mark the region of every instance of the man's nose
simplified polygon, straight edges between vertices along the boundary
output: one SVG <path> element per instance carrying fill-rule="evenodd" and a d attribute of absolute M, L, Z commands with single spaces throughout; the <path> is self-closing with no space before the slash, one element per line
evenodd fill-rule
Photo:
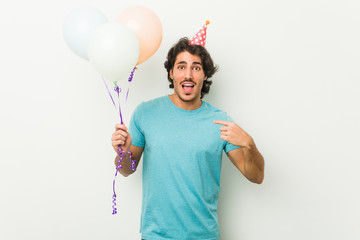
<path fill-rule="evenodd" d="M 188 68 L 185 73 L 185 77 L 188 79 L 192 79 L 192 74 L 193 76 L 192 69 L 190 68 Z"/>

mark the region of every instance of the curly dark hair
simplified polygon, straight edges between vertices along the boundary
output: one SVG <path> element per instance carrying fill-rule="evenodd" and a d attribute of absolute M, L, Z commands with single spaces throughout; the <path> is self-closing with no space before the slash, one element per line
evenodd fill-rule
<path fill-rule="evenodd" d="M 196 55 L 200 57 L 205 75 L 207 78 L 203 83 L 201 91 L 201 100 L 205 94 L 209 93 L 212 82 L 210 79 L 218 70 L 218 66 L 215 65 L 210 55 L 206 49 L 202 46 L 198 45 L 190 45 L 187 37 L 182 38 L 175 44 L 172 47 L 169 51 L 164 66 L 168 73 L 168 79 L 170 83 L 169 86 L 170 88 L 174 88 L 174 83 L 170 76 L 170 70 L 173 69 L 176 59 L 177 55 L 182 52 L 188 52 L 193 55 Z"/>

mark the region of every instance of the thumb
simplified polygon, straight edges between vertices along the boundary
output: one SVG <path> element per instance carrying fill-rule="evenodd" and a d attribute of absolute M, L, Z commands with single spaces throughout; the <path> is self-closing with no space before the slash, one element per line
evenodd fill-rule
<path fill-rule="evenodd" d="M 126 131 L 129 129 L 123 124 L 116 124 L 115 126 L 115 130 L 121 130 Z"/>

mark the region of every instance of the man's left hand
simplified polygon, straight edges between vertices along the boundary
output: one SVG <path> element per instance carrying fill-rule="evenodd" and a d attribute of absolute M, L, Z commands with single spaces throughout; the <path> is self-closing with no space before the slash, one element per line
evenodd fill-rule
<path fill-rule="evenodd" d="M 215 120 L 214 123 L 217 124 L 224 125 L 220 128 L 221 134 L 220 138 L 236 146 L 238 146 L 244 148 L 250 148 L 248 149 L 254 148 L 255 144 L 251 136 L 244 131 L 241 127 L 236 124 L 232 122 L 219 120 Z"/>

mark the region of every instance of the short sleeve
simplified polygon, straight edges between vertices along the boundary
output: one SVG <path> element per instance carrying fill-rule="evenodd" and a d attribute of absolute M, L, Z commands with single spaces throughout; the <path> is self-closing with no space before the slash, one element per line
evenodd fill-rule
<path fill-rule="evenodd" d="M 240 147 L 230 144 L 228 141 L 225 146 L 224 150 L 226 154 L 230 151 L 233 150 L 237 149 Z"/>
<path fill-rule="evenodd" d="M 132 145 L 140 147 L 144 147 L 145 145 L 145 140 L 144 135 L 141 128 L 141 109 L 141 105 L 139 105 L 135 110 L 133 113 L 130 121 L 129 132 L 132 139 Z"/>
<path fill-rule="evenodd" d="M 236 145 L 230 144 L 230 143 L 226 141 L 226 143 L 224 149 L 224 150 L 227 155 L 229 151 L 234 150 L 240 147 L 238 146 L 234 146 Z M 225 116 L 227 117 L 226 121 L 233 122 L 234 122 L 232 118 L 229 116 Z"/>

